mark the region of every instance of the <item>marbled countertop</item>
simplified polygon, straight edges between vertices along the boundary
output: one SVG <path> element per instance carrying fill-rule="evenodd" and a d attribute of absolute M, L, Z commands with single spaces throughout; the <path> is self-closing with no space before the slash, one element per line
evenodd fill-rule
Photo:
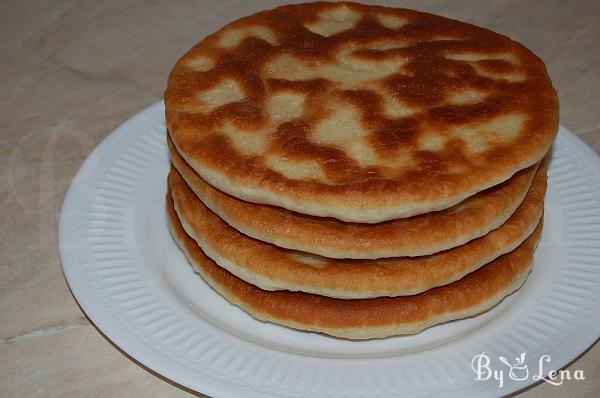
<path fill-rule="evenodd" d="M 0 390 L 5 397 L 131 397 L 182 397 L 190 394 L 140 366 L 116 348 L 92 326 L 71 295 L 63 276 L 58 254 L 57 226 L 62 200 L 71 180 L 80 165 L 94 147 L 119 124 L 161 97 L 168 72 L 178 57 L 200 39 L 226 22 L 258 10 L 275 6 L 281 2 L 232 0 L 212 1 L 56 1 L 5 1 L 0 3 L 0 107 L 1 111 L 0 160 L 1 253 L 0 274 Z M 499 0 L 480 2 L 470 0 L 398 1 L 378 2 L 424 10 L 484 26 L 509 36 L 525 44 L 545 60 L 561 100 L 561 122 L 600 153 L 600 1 Z M 567 381 L 560 387 L 540 384 L 522 393 L 522 397 L 600 397 L 600 349 L 598 343 L 569 367 L 584 370 L 586 381 Z"/>

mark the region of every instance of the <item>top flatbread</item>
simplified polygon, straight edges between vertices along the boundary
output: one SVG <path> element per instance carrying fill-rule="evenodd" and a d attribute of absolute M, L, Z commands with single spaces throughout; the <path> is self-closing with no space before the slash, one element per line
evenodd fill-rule
<path fill-rule="evenodd" d="M 523 46 L 503 36 L 469 24 L 414 11 L 346 3 L 315 3 L 285 6 L 243 18 L 228 25 L 195 46 L 178 61 L 170 75 L 165 97 L 167 125 L 179 153 L 206 182 L 227 193 L 248 201 L 275 205 L 305 214 L 334 217 L 346 221 L 373 223 L 448 208 L 477 192 L 500 183 L 518 171 L 536 163 L 544 156 L 554 139 L 558 121 L 558 101 L 542 61 Z"/>

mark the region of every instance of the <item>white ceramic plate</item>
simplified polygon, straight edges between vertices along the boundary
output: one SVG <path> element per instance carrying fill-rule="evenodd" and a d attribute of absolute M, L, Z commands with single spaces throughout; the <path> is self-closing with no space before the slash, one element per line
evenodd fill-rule
<path fill-rule="evenodd" d="M 596 154 L 565 128 L 561 127 L 550 164 L 543 239 L 538 249 L 532 274 L 521 289 L 484 315 L 433 327 L 417 335 L 356 342 L 261 323 L 227 302 L 195 274 L 168 234 L 164 208 L 168 164 L 162 103 L 157 103 L 123 124 L 95 149 L 75 176 L 64 202 L 60 223 L 60 251 L 64 272 L 72 291 L 87 315 L 108 338 L 145 366 L 186 387 L 216 397 L 248 397 L 269 396 L 302 397 L 478 396 L 505 395 L 535 382 L 540 356 L 550 354 L 551 362 L 544 362 L 544 372 L 565 366 L 598 339 L 600 329 L 600 161 Z M 471 358 L 483 352 L 490 357 L 490 369 L 504 370 L 504 386 L 499 389 L 497 380 L 475 380 Z M 523 381 L 512 380 L 499 355 L 511 361 L 525 351 L 530 375 Z M 516 370 L 515 377 L 523 378 L 523 370 Z"/>

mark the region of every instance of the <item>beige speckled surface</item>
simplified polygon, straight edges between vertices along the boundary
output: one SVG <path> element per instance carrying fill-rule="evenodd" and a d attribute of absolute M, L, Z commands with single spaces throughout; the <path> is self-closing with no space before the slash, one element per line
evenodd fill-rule
<path fill-rule="evenodd" d="M 160 98 L 168 72 L 179 55 L 201 38 L 228 21 L 260 9 L 275 6 L 279 2 L 242 0 L 152 2 L 131 1 L 81 2 L 60 0 L 51 2 L 20 1 L 0 2 L 0 106 L 1 112 L 0 157 L 0 221 L 2 262 L 0 268 L 0 395 L 8 397 L 130 397 L 134 396 L 161 397 L 190 396 L 187 392 L 172 385 L 141 367 L 110 344 L 88 321 L 69 292 L 61 271 L 57 246 L 57 228 L 60 206 L 69 183 L 80 164 L 97 143 L 124 120 Z M 561 100 L 561 121 L 600 153 L 600 2 L 590 1 L 430 1 L 378 1 L 426 10 L 485 26 L 510 36 L 526 44 L 546 61 Z M 522 397 L 600 397 L 600 349 L 597 344 L 571 365 L 570 369 L 584 369 L 586 381 L 567 381 L 563 386 L 539 385 L 522 393 Z"/>

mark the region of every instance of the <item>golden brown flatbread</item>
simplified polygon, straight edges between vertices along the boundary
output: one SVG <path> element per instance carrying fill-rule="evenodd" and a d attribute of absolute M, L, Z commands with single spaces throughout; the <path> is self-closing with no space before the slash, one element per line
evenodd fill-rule
<path fill-rule="evenodd" d="M 306 214 L 352 222 L 375 223 L 449 208 L 476 193 L 509 179 L 513 174 L 540 161 L 553 142 L 558 128 L 558 100 L 542 61 L 522 45 L 496 33 L 472 25 L 421 12 L 349 3 L 313 3 L 284 6 L 234 21 L 200 42 L 180 59 L 171 71 L 165 96 L 167 126 L 176 148 L 189 165 L 207 182 L 221 191 L 247 201 L 273 205 Z"/>
<path fill-rule="evenodd" d="M 193 239 L 186 234 L 174 209 L 171 196 L 167 194 L 167 212 L 171 234 L 194 268 L 212 287 L 229 301 L 261 320 L 300 329 L 320 332 L 335 336 L 354 339 L 380 338 L 400 334 L 412 334 L 436 324 L 479 314 L 492 307 L 523 284 L 531 269 L 534 250 L 542 230 L 541 222 L 531 236 L 515 249 L 453 283 L 432 289 L 420 294 L 411 296 L 345 300 L 298 292 L 282 291 L 265 291 L 236 277 L 207 257 Z"/>
<path fill-rule="evenodd" d="M 172 142 L 168 139 L 171 161 L 188 185 L 207 207 L 235 229 L 251 237 L 285 248 L 302 251 L 331 258 L 373 259 L 391 257 L 428 255 L 452 248 L 484 235 L 504 224 L 524 199 L 539 164 L 520 171 L 505 182 L 481 192 L 446 210 L 375 224 L 347 223 L 333 218 L 326 218 L 304 215 L 283 208 L 244 201 L 222 192 L 204 182 L 177 152 Z"/>
<path fill-rule="evenodd" d="M 293 290 L 340 298 L 360 298 L 407 295 L 415 294 L 459 279 L 519 245 L 532 233 L 542 214 L 546 184 L 546 167 L 544 163 L 540 168 L 524 201 L 504 225 L 484 236 L 461 246 L 428 256 L 394 258 L 374 260 L 342 260 L 323 257 L 286 249 L 248 237 L 229 226 L 203 204 L 189 188 L 183 179 L 173 167 L 169 176 L 169 187 L 177 213 L 187 234 L 192 237 L 207 255 L 219 265 L 245 281 L 266 290 Z"/>

